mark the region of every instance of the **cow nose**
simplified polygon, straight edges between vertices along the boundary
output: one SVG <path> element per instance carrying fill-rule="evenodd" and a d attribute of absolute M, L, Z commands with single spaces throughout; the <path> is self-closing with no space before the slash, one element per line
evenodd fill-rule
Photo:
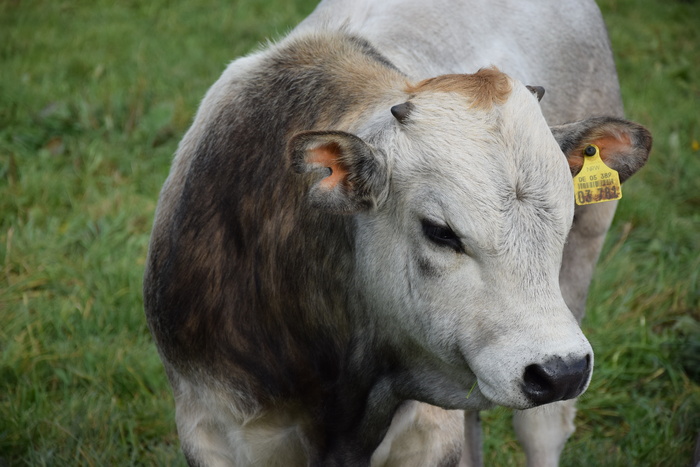
<path fill-rule="evenodd" d="M 527 397 L 533 402 L 539 405 L 573 398 L 582 393 L 589 379 L 591 368 L 590 362 L 592 358 L 587 354 L 584 358 L 572 360 L 565 360 L 560 357 L 555 357 L 542 364 L 532 364 L 527 366 L 524 373 L 522 389 Z"/>

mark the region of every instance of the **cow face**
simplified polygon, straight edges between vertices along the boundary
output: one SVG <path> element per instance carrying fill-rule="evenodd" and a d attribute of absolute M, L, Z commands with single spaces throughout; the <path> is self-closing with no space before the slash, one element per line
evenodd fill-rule
<path fill-rule="evenodd" d="M 357 285 L 386 339 L 404 355 L 406 365 L 430 376 L 431 384 L 405 383 L 399 391 L 406 397 L 454 408 L 480 408 L 493 403 L 520 409 L 578 396 L 587 386 L 593 366 L 593 352 L 563 300 L 558 282 L 563 247 L 572 222 L 574 207 L 570 165 L 541 114 L 536 98 L 526 87 L 491 69 L 493 76 L 462 75 L 424 83 L 409 90 L 410 100 L 391 109 L 384 122 L 359 131 L 363 138 L 340 132 L 300 133 L 290 144 L 293 166 L 298 171 L 323 171 L 327 174 L 312 187 L 308 200 L 318 208 L 355 215 Z M 635 146 L 632 138 L 618 138 L 619 146 Z"/>

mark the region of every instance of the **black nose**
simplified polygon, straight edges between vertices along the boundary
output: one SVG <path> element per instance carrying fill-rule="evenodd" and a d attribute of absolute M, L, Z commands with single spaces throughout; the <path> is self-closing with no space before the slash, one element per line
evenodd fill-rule
<path fill-rule="evenodd" d="M 589 378 L 591 370 L 590 354 L 581 359 L 565 360 L 560 357 L 555 357 L 542 364 L 532 364 L 526 367 L 523 378 L 522 388 L 526 396 L 533 402 L 539 405 L 573 398 L 581 394 Z"/>

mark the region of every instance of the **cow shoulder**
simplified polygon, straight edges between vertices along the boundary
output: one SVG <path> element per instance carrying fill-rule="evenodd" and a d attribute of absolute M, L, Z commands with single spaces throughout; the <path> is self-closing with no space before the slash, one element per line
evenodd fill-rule
<path fill-rule="evenodd" d="M 320 388 L 338 376 L 343 360 L 343 348 L 351 330 L 347 308 L 356 301 L 351 299 L 353 232 L 347 217 L 317 209 L 306 199 L 313 178 L 295 175 L 284 152 L 290 136 L 304 130 L 351 129 L 382 98 L 383 90 L 405 79 L 365 41 L 335 32 L 292 36 L 266 50 L 232 63 L 204 100 L 190 131 L 181 143 L 158 206 L 144 284 L 146 314 L 162 355 L 183 373 L 197 366 L 235 385 L 257 393 L 261 398 L 285 397 L 295 391 L 309 398 L 319 396 L 306 388 Z"/>

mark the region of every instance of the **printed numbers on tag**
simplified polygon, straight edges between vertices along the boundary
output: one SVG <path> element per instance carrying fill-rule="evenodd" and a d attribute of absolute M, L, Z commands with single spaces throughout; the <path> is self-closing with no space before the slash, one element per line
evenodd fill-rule
<path fill-rule="evenodd" d="M 600 152 L 598 147 L 594 145 L 588 145 L 584 151 L 584 161 L 582 169 L 574 178 L 574 187 L 576 204 L 581 205 L 585 205 L 620 199 L 622 196 L 621 186 L 618 172 L 612 169 L 605 164 L 600 157 Z"/>

